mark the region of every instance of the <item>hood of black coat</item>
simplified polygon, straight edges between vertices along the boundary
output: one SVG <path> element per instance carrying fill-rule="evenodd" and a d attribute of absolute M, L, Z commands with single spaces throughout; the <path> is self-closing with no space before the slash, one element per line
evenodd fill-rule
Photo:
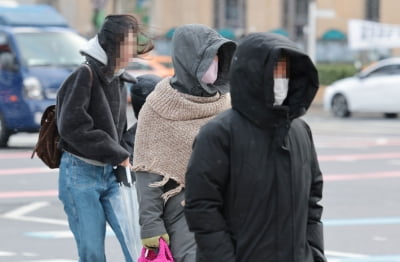
<path fill-rule="evenodd" d="M 175 73 L 171 80 L 171 85 L 180 92 L 196 96 L 213 96 L 218 92 L 222 94 L 229 92 L 229 73 L 232 56 L 237 45 L 232 41 L 223 37 L 214 30 L 204 25 L 196 24 L 189 24 L 177 28 L 174 33 L 172 41 L 172 59 Z M 214 84 L 207 84 L 202 82 L 201 79 L 211 64 L 212 61 L 217 54 L 219 59 L 218 76 Z"/>
<path fill-rule="evenodd" d="M 293 119 L 304 115 L 311 104 L 315 96 L 319 86 L 317 70 L 309 57 L 305 54 L 291 41 L 285 37 L 271 33 L 254 33 L 246 36 L 239 43 L 232 61 L 230 85 L 231 89 L 232 107 L 255 124 L 261 127 L 276 126 L 280 122 Z M 289 63 L 289 88 L 288 95 L 282 106 L 273 106 L 274 100 L 274 93 L 273 88 L 274 84 L 273 73 L 274 66 L 278 60 L 282 53 L 288 57 Z"/>

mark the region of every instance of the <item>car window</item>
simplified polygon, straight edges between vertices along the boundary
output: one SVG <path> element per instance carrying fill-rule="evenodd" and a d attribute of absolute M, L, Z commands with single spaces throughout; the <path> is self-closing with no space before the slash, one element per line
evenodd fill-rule
<path fill-rule="evenodd" d="M 19 33 L 15 36 L 17 44 L 21 52 L 22 58 L 27 66 L 73 66 L 78 65 L 84 61 L 84 57 L 79 53 L 80 47 L 81 49 L 87 40 L 74 33 L 66 31 L 61 32 L 39 32 Z"/>
<path fill-rule="evenodd" d="M 6 34 L 2 32 L 0 32 L 0 44 L 1 46 L 6 45 L 8 45 L 8 39 Z"/>
<path fill-rule="evenodd" d="M 0 33 L 0 70 L 12 70 L 16 69 L 16 66 L 14 54 L 9 44 L 8 38 L 6 34 L 2 33 Z"/>
<path fill-rule="evenodd" d="M 368 74 L 367 77 L 372 77 L 388 75 L 400 75 L 400 65 L 388 65 L 386 66 L 380 67 L 373 71 Z"/>
<path fill-rule="evenodd" d="M 67 21 L 52 7 L 48 5 L 25 5 L 13 7 L 9 7 L 0 5 L 1 20 L 3 24 L 15 26 L 58 26 L 67 27 L 68 25 Z"/>

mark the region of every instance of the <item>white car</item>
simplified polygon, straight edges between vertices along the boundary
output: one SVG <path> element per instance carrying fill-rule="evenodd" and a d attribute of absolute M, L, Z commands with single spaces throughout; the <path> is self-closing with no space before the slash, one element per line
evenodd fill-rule
<path fill-rule="evenodd" d="M 353 77 L 346 78 L 335 82 L 326 88 L 323 102 L 325 110 L 330 111 L 335 117 L 349 117 L 354 112 L 367 112 L 382 113 L 389 118 L 395 118 L 400 111 L 400 57 L 398 58 L 390 58 L 379 61 L 369 66 Z"/>

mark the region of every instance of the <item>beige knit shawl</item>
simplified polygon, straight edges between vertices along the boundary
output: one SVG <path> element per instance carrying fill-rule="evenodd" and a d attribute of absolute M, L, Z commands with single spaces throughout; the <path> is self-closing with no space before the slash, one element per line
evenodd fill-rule
<path fill-rule="evenodd" d="M 223 95 L 218 94 L 212 97 L 200 97 L 187 95 L 177 91 L 170 86 L 170 78 L 166 78 L 159 83 L 151 94 L 147 97 L 146 102 L 140 111 L 135 141 L 134 154 L 134 163 L 133 170 L 157 174 L 163 176 L 163 180 L 158 183 L 148 185 L 152 187 L 159 187 L 165 185 L 169 179 L 175 180 L 180 186 L 167 192 L 162 195 L 165 202 L 171 197 L 181 192 L 185 185 L 185 175 L 187 166 L 192 150 L 192 144 L 201 126 L 219 113 L 230 108 L 230 98 L 229 94 Z"/>

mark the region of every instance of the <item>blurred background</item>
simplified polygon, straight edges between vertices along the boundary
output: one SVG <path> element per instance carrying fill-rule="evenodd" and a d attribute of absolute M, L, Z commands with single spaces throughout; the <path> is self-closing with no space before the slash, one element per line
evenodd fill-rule
<path fill-rule="evenodd" d="M 106 15 L 114 13 L 135 13 L 148 33 L 154 39 L 156 48 L 149 56 L 133 59 L 126 71 L 135 76 L 151 72 L 164 77 L 173 74 L 170 52 L 171 40 L 176 27 L 188 23 L 201 23 L 216 29 L 222 36 L 237 41 L 250 32 L 270 32 L 282 35 L 292 40 L 312 58 L 318 69 L 321 86 L 313 103 L 304 118 L 311 127 L 324 179 L 324 215 L 326 253 L 329 262 L 400 262 L 400 222 L 400 122 L 398 116 L 400 110 L 400 0 L 0 0 L 0 262 L 71 262 L 77 260 L 75 244 L 58 196 L 57 184 L 58 171 L 47 168 L 38 158 L 30 159 L 44 109 L 55 102 L 57 91 L 62 82 L 83 60 L 78 51 L 97 31 Z M 112 231 L 108 230 L 106 243 L 107 261 L 123 261 L 122 252 Z M 127 108 L 129 125 L 136 121 L 130 104 Z"/>
<path fill-rule="evenodd" d="M 339 78 L 352 75 L 360 69 L 374 61 L 400 54 L 399 46 L 389 47 L 375 43 L 361 47 L 349 45 L 350 34 L 357 33 L 349 31 L 349 21 L 355 19 L 386 24 L 400 25 L 400 17 L 398 13 L 400 2 L 395 0 L 240 0 L 93 0 L 15 0 L 21 4 L 47 4 L 52 6 L 64 16 L 71 27 L 75 28 L 82 36 L 90 37 L 94 34 L 106 15 L 112 13 L 135 13 L 140 17 L 142 22 L 156 41 L 156 52 L 160 54 L 170 54 L 170 40 L 176 26 L 188 23 L 200 23 L 205 24 L 216 29 L 225 37 L 236 40 L 248 33 L 255 32 L 272 32 L 284 35 L 294 41 L 310 55 L 318 65 L 322 84 L 329 84 Z"/>

